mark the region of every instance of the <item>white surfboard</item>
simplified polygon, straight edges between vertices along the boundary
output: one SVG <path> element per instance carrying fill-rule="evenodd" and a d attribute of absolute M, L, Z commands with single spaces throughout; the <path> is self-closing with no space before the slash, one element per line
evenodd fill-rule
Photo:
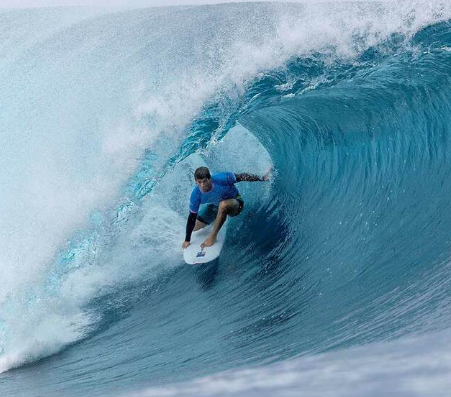
<path fill-rule="evenodd" d="M 218 234 L 216 242 L 210 247 L 201 248 L 201 245 L 210 234 L 213 228 L 213 224 L 207 226 L 197 231 L 192 233 L 190 246 L 183 250 L 184 259 L 187 264 L 192 265 L 204 264 L 212 261 L 219 257 L 221 251 L 225 240 L 226 234 L 227 220 L 220 230 Z"/>

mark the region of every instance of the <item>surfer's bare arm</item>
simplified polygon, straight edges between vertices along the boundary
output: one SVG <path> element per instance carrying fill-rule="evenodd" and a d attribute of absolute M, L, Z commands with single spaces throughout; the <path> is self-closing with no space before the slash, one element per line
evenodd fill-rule
<path fill-rule="evenodd" d="M 190 244 L 190 241 L 193 230 L 194 229 L 197 217 L 197 213 L 190 212 L 190 213 L 187 220 L 186 229 L 186 234 L 184 243 L 182 245 L 183 248 L 187 248 Z"/>
<path fill-rule="evenodd" d="M 235 174 L 236 180 L 236 182 L 247 181 L 247 182 L 262 181 L 268 181 L 272 170 L 272 166 L 271 169 L 262 177 L 257 175 L 246 173 Z"/>

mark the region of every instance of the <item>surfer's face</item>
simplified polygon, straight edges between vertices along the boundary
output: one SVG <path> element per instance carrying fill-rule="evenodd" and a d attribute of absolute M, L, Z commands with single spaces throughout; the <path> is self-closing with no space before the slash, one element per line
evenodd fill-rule
<path fill-rule="evenodd" d="M 212 180 L 209 178 L 205 178 L 201 179 L 196 179 L 195 181 L 196 183 L 199 187 L 201 191 L 205 193 L 206 192 L 210 191 L 212 187 Z"/>

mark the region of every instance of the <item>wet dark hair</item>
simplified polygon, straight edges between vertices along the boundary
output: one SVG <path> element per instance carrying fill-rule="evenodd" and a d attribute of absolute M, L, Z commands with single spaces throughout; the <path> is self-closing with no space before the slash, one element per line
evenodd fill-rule
<path fill-rule="evenodd" d="M 194 175 L 195 180 L 199 180 L 207 178 L 207 179 L 211 179 L 211 175 L 209 169 L 206 167 L 203 166 L 196 169 Z"/>

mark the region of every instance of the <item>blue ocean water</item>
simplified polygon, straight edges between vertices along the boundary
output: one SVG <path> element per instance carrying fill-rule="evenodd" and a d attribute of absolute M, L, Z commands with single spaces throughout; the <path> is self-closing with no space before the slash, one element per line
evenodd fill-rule
<path fill-rule="evenodd" d="M 1 185 L 0 206 L 0 392 L 2 396 L 290 395 L 302 396 L 447 395 L 450 386 L 451 266 L 451 218 L 449 211 L 451 160 L 447 153 L 451 140 L 451 6 L 442 2 L 362 3 L 312 4 L 251 3 L 121 10 L 70 8 L 7 10 L 0 12 L 0 82 Z M 194 168 L 205 164 L 215 171 L 264 173 L 273 165 L 274 173 L 270 183 L 242 183 L 238 186 L 246 202 L 243 213 L 229 222 L 226 245 L 218 261 L 198 269 L 184 265 L 181 252 Z"/>

